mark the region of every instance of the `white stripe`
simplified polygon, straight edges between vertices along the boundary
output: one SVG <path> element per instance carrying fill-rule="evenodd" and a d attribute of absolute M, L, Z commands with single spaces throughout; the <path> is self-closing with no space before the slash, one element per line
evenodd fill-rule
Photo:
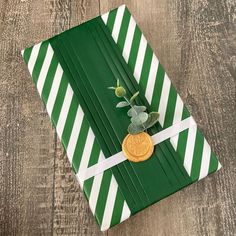
<path fill-rule="evenodd" d="M 121 218 L 120 222 L 121 222 L 129 218 L 131 214 L 131 212 L 126 202 L 127 201 L 124 201 L 124 205 L 123 206 Z"/>
<path fill-rule="evenodd" d="M 82 170 L 87 169 L 90 158 L 91 153 L 93 144 L 94 142 L 95 137 L 91 128 L 90 127 L 86 138 L 86 140 L 85 145 L 83 149 L 83 153 L 81 159 L 78 171 L 76 175 L 78 175 L 79 176 L 81 171 L 84 171 Z M 82 190 L 83 188 L 84 180 L 80 179 L 79 180 L 81 188 Z"/>
<path fill-rule="evenodd" d="M 135 31 L 136 23 L 133 17 L 131 15 L 128 28 L 126 37 L 124 46 L 123 50 L 123 54 L 122 54 L 126 62 L 128 62 L 129 57 L 131 49 L 134 33 Z"/>
<path fill-rule="evenodd" d="M 189 128 L 187 141 L 185 153 L 184 162 L 184 166 L 186 170 L 190 177 L 191 173 L 192 164 L 194 149 L 196 136 L 197 130 L 197 126 L 195 122 L 195 125 L 190 128 Z"/>
<path fill-rule="evenodd" d="M 221 169 L 222 167 L 222 166 L 218 160 L 217 159 L 218 163 L 217 171 Z"/>
<path fill-rule="evenodd" d="M 166 73 L 165 74 L 162 90 L 161 94 L 159 107 L 158 109 L 159 115 L 160 113 L 159 121 L 162 127 L 163 127 L 165 119 L 165 117 L 167 106 L 169 95 L 170 88 L 171 84 L 171 82 Z"/>
<path fill-rule="evenodd" d="M 56 70 L 56 71 L 51 88 L 47 103 L 46 107 L 49 115 L 51 118 L 52 111 L 54 106 L 55 100 L 56 99 L 59 87 L 63 73 L 63 71 L 59 63 Z"/>
<path fill-rule="evenodd" d="M 95 176 L 93 182 L 91 190 L 89 199 L 89 203 L 91 210 L 94 216 L 95 212 L 96 206 L 99 193 L 102 180 L 103 174 L 103 172 Z M 103 154 L 101 150 L 100 153 L 98 161 L 99 162 L 105 159 L 104 155 Z"/>
<path fill-rule="evenodd" d="M 104 211 L 103 220 L 102 219 L 101 229 L 102 231 L 106 230 L 110 227 L 112 215 L 114 207 L 116 196 L 118 188 L 118 185 L 113 175 L 112 175 L 109 188 L 108 194 Z"/>
<path fill-rule="evenodd" d="M 211 149 L 205 138 L 204 139 L 204 143 L 202 157 L 200 172 L 199 176 L 199 180 L 207 176 L 208 174 L 210 162 L 211 153 Z"/>
<path fill-rule="evenodd" d="M 150 105 L 151 103 L 151 99 L 152 101 L 154 87 L 156 79 L 157 72 L 158 68 L 158 64 L 159 62 L 157 58 L 153 52 L 152 58 L 149 74 L 147 84 L 146 91 L 145 95 L 149 103 Z"/>
<path fill-rule="evenodd" d="M 101 16 L 103 21 L 105 25 L 107 24 L 108 16 L 109 16 L 109 12 L 106 13 Z"/>
<path fill-rule="evenodd" d="M 135 66 L 134 71 L 134 76 L 136 79 L 138 83 L 140 79 L 140 78 L 143 65 L 145 53 L 147 45 L 147 42 L 143 34 L 142 34 L 139 46 L 138 53 Z"/>
<path fill-rule="evenodd" d="M 49 44 L 47 49 L 46 56 L 45 56 L 43 64 L 38 78 L 37 84 L 37 88 L 40 95 L 41 96 L 43 88 L 48 71 L 51 63 L 52 58 L 54 53 L 52 48 L 50 44 Z"/>
<path fill-rule="evenodd" d="M 176 102 L 175 106 L 175 110 L 174 114 L 173 123 L 174 124 L 181 121 L 182 117 L 183 109 L 184 107 L 183 102 L 179 95 L 177 94 Z M 177 134 L 177 135 L 171 138 L 170 141 L 175 150 L 177 149 L 179 134 Z"/>
<path fill-rule="evenodd" d="M 122 21 L 125 8 L 125 5 L 123 5 L 118 8 L 115 20 L 114 25 L 112 32 L 112 36 L 115 42 L 117 42 L 119 34 Z"/>
<path fill-rule="evenodd" d="M 33 46 L 30 57 L 28 63 L 28 68 L 31 75 L 32 75 L 33 70 L 35 65 L 36 60 L 38 56 L 39 50 L 42 43 L 41 41 L 40 43 L 39 43 L 34 46 Z"/>
<path fill-rule="evenodd" d="M 73 95 L 73 91 L 70 85 L 71 84 L 68 84 L 65 96 L 64 98 L 62 107 L 60 113 L 56 128 L 57 129 L 57 133 L 59 137 L 60 141 L 61 139 L 65 124 L 68 114 L 68 113 L 71 103 Z"/>
<path fill-rule="evenodd" d="M 72 161 L 74 153 L 78 138 L 80 132 L 81 126 L 83 120 L 84 114 L 80 105 L 77 110 L 76 116 L 74 122 L 72 130 L 68 144 L 67 149 L 67 155 L 69 159 L 70 163 L 72 163 Z"/>

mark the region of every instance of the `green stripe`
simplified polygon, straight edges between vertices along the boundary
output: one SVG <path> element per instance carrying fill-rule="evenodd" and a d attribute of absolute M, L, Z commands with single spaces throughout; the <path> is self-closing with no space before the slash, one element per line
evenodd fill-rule
<path fill-rule="evenodd" d="M 102 181 L 98 198 L 95 212 L 96 212 L 97 219 L 100 225 L 102 224 L 103 214 L 104 216 L 104 211 L 106 204 L 106 202 L 108 194 L 109 188 L 111 181 L 111 171 L 105 171 L 103 175 Z"/>
<path fill-rule="evenodd" d="M 92 177 L 84 181 L 84 183 L 83 190 L 85 194 L 88 199 L 90 198 L 91 191 L 94 179 L 94 177 Z"/>
<path fill-rule="evenodd" d="M 180 155 L 181 160 L 184 164 L 184 160 L 185 154 L 186 146 L 188 134 L 188 130 L 186 130 L 182 132 L 179 135 L 177 149 L 177 151 Z M 186 107 L 184 106 L 183 110 L 182 119 L 183 120 L 189 117 L 190 114 L 189 113 Z"/>
<path fill-rule="evenodd" d="M 142 91 L 145 95 L 145 92 L 146 88 L 149 74 L 151 65 L 152 58 L 153 54 L 152 50 L 148 44 L 146 48 L 145 55 L 143 65 L 141 73 L 140 82 L 139 82 L 141 90 L 141 93 Z"/>
<path fill-rule="evenodd" d="M 88 164 L 89 167 L 92 166 L 98 162 L 99 155 L 101 150 L 99 145 L 97 139 L 95 138 L 91 154 L 91 157 Z"/>
<path fill-rule="evenodd" d="M 117 9 L 115 9 L 111 11 L 110 10 L 107 23 L 107 27 L 112 31 L 114 24 L 117 12 Z"/>
<path fill-rule="evenodd" d="M 65 124 L 65 125 L 62 136 L 62 141 L 65 148 L 67 148 L 68 144 L 68 143 L 70 139 L 71 134 L 75 119 L 78 107 L 79 107 L 78 102 L 77 96 L 73 95 L 70 106 L 67 117 Z"/>
<path fill-rule="evenodd" d="M 72 161 L 73 165 L 73 168 L 74 170 L 76 174 L 79 168 L 83 152 L 85 146 L 86 140 L 88 133 L 89 128 L 89 124 L 85 117 L 84 116 L 81 127 L 79 134 L 78 140 L 77 141 L 76 146 L 73 157 Z"/>
<path fill-rule="evenodd" d="M 159 106 L 160 100 L 162 89 L 165 73 L 164 69 L 160 63 L 159 62 L 158 69 L 156 79 L 153 92 L 154 91 L 151 103 L 151 108 L 155 111 L 157 110 Z"/>
<path fill-rule="evenodd" d="M 99 144 L 98 144 L 96 139 L 95 138 L 94 143 L 92 148 L 91 155 L 89 161 L 88 167 L 89 167 L 99 162 L 98 161 L 98 160 L 100 152 L 101 151 L 100 148 Z M 88 197 L 89 198 L 91 191 L 92 186 L 94 178 L 89 178 L 91 179 L 86 180 L 84 184 L 84 190 L 86 193 Z"/>
<path fill-rule="evenodd" d="M 165 117 L 164 126 L 164 128 L 166 128 L 172 125 L 174 116 L 176 103 L 177 95 L 175 88 L 174 87 L 172 83 L 171 85 L 169 95 L 167 106 Z"/>
<path fill-rule="evenodd" d="M 119 34 L 117 43 L 118 45 L 121 49 L 123 51 L 124 46 L 127 33 L 130 17 L 131 17 L 129 12 L 128 12 L 127 8 L 125 8 L 124 15 L 123 17 L 121 26 Z"/>
<path fill-rule="evenodd" d="M 34 83 L 37 84 L 37 81 L 43 64 L 46 54 L 47 49 L 49 44 L 48 41 L 44 41 L 41 45 L 39 51 L 36 61 L 35 65 L 33 69 L 32 76 Z"/>
<path fill-rule="evenodd" d="M 137 57 L 140 41 L 142 33 L 141 32 L 140 30 L 136 25 L 133 39 L 130 53 L 128 61 L 128 65 L 129 64 L 132 71 L 133 73 L 134 71 L 135 65 Z"/>
<path fill-rule="evenodd" d="M 203 152 L 204 138 L 199 131 L 197 131 L 195 143 L 194 150 L 192 165 L 191 173 L 191 177 L 193 180 L 197 180 L 199 177 L 201 167 L 202 157 Z"/>
<path fill-rule="evenodd" d="M 123 208 L 124 203 L 124 199 L 123 195 L 122 195 L 120 190 L 118 186 L 118 189 L 115 201 L 114 206 L 113 212 L 111 220 L 111 225 L 113 225 L 117 222 L 120 222 Z"/>
<path fill-rule="evenodd" d="M 26 64 L 28 64 L 28 63 L 32 50 L 33 47 L 29 47 L 31 48 L 26 48 L 24 51 L 23 57 Z"/>
<path fill-rule="evenodd" d="M 57 124 L 61 110 L 61 108 L 63 104 L 64 99 L 68 84 L 68 82 L 64 74 L 63 74 L 60 85 L 58 91 L 54 106 L 52 112 L 51 118 L 54 122 L 55 125 L 57 125 Z"/>
<path fill-rule="evenodd" d="M 211 154 L 209 168 L 208 174 L 210 174 L 214 172 L 218 169 L 218 161 L 214 153 L 212 151 Z"/>
<path fill-rule="evenodd" d="M 56 71 L 58 64 L 58 62 L 54 54 L 53 57 L 47 74 L 43 88 L 42 93 L 42 98 L 44 101 L 46 105 L 47 103 L 50 92 L 53 81 Z"/>

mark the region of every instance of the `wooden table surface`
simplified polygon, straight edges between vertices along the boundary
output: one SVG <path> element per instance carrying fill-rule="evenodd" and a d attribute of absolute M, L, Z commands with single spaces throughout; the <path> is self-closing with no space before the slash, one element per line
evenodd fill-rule
<path fill-rule="evenodd" d="M 0 0 L 0 175 L 0 235 L 107 235 L 111 236 L 120 235 L 134 236 L 167 235 L 236 235 L 236 107 L 235 89 L 236 69 L 236 0 L 213 1 L 207 0 L 151 0 L 145 1 L 71 0 Z M 126 4 L 137 21 L 177 89 L 203 131 L 214 151 L 223 165 L 223 169 L 199 182 L 194 184 L 139 213 L 109 231 L 101 233 L 91 213 L 86 200 L 71 170 L 69 162 L 53 128 L 50 123 L 49 118 L 20 55 L 20 50 L 81 23 L 122 4 Z"/>

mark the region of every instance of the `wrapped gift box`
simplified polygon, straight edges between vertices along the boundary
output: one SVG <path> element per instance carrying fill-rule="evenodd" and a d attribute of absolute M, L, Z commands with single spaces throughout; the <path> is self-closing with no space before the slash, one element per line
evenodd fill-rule
<path fill-rule="evenodd" d="M 131 94 L 138 90 L 140 91 L 140 103 L 146 105 L 148 109 L 158 111 L 160 115 L 159 123 L 149 131 L 152 135 L 175 125 L 191 117 L 162 66 L 127 8 L 123 5 L 120 7 L 36 45 L 22 51 L 22 55 L 54 126 L 71 162 L 72 167 L 89 203 L 91 210 L 102 230 L 106 230 L 130 217 L 137 212 L 219 169 L 221 166 L 206 140 L 198 128 L 194 120 L 188 128 L 174 135 L 155 146 L 155 150 L 152 157 L 146 161 L 136 163 L 126 160 L 103 169 L 97 163 L 103 163 L 117 153 L 121 152 L 121 143 L 127 133 L 128 119 L 126 115 L 126 110 L 118 110 L 114 107 L 118 100 L 107 88 L 115 83 L 117 77 L 127 88 L 127 92 Z M 90 175 L 86 178 L 82 175 L 90 168 Z"/>

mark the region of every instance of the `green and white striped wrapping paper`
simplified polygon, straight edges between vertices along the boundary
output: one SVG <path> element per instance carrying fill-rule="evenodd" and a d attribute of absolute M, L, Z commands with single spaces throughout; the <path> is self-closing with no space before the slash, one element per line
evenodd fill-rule
<path fill-rule="evenodd" d="M 104 22 L 110 30 L 113 38 L 122 52 L 123 57 L 130 67 L 133 72 L 134 76 L 144 91 L 146 97 L 152 108 L 160 113 L 160 118 L 159 120 L 162 127 L 166 128 L 190 116 L 188 111 L 180 97 L 177 93 L 170 80 L 156 56 L 130 13 L 126 7 L 123 5 L 116 9 L 103 15 L 102 18 Z M 220 168 L 221 166 L 214 154 L 213 154 L 209 145 L 199 130 L 196 126 L 188 130 L 187 130 L 172 138 L 171 141 L 172 145 L 182 158 L 183 164 L 186 170 L 191 177 L 193 181 L 201 179 Z"/>
<path fill-rule="evenodd" d="M 97 163 L 105 158 L 101 150 L 90 126 L 84 115 L 78 100 L 71 87 L 70 83 L 56 57 L 50 43 L 46 40 L 22 51 L 23 57 L 27 65 L 34 82 L 45 105 L 48 113 L 56 129 L 58 135 L 67 153 L 69 159 L 77 177 L 82 170 Z M 158 60 L 144 36 L 141 32 L 134 19 L 126 7 L 123 5 L 118 8 L 107 13 L 101 16 L 104 23 L 109 29 L 114 40 L 118 46 L 125 60 L 129 66 L 152 108 L 160 113 L 160 124 L 164 129 L 190 116 L 190 115 Z M 78 179 L 88 201 L 92 212 L 95 216 L 102 230 L 106 230 L 130 217 L 131 212 L 120 190 L 115 178 L 110 170 L 107 170 L 102 173 L 84 182 Z M 191 128 L 171 138 L 171 142 L 174 148 L 180 155 L 184 166 L 192 181 L 196 181 L 219 169 L 221 166 L 212 151 L 206 140 L 195 125 Z"/>

